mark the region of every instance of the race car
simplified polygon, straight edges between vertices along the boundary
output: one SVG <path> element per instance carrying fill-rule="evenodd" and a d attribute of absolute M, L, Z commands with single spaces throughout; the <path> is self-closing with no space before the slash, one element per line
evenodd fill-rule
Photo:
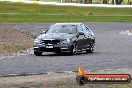
<path fill-rule="evenodd" d="M 88 28 L 85 24 L 81 23 L 57 23 L 52 25 L 51 26 L 51 27 L 42 34 L 37 37 L 34 41 L 34 46 L 33 44 L 34 50 L 34 54 L 37 56 L 41 56 L 43 52 L 53 52 L 57 53 L 68 52 L 72 55 L 76 54 L 78 52 L 86 51 L 86 53 L 92 53 L 94 52 L 95 40 L 95 36 L 93 32 L 92 32 L 90 28 Z"/>

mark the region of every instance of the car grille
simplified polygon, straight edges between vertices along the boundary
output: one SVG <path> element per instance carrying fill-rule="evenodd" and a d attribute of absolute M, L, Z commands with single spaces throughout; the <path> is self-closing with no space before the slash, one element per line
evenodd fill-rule
<path fill-rule="evenodd" d="M 45 44 L 59 44 L 60 42 L 60 40 L 42 40 L 42 43 Z"/>

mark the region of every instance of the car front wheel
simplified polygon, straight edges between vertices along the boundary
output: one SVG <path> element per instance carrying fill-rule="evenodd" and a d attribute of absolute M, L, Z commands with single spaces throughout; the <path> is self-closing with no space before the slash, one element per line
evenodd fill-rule
<path fill-rule="evenodd" d="M 44 52 L 40 52 L 34 51 L 34 54 L 37 56 L 42 56 L 42 53 Z"/>
<path fill-rule="evenodd" d="M 77 44 L 75 43 L 73 43 L 72 48 L 71 46 L 70 53 L 71 55 L 75 55 L 77 52 Z"/>

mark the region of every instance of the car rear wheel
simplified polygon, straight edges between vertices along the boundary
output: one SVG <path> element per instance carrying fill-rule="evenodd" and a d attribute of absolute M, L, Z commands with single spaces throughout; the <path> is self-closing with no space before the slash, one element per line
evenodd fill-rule
<path fill-rule="evenodd" d="M 86 53 L 93 53 L 94 51 L 94 49 L 95 43 L 93 39 L 90 44 L 90 49 L 88 49 L 87 48 Z"/>
<path fill-rule="evenodd" d="M 42 56 L 42 53 L 44 52 L 40 52 L 34 51 L 34 54 L 37 56 Z"/>
<path fill-rule="evenodd" d="M 75 55 L 77 52 L 77 44 L 75 43 L 74 42 L 71 48 L 70 53 L 71 55 Z"/>

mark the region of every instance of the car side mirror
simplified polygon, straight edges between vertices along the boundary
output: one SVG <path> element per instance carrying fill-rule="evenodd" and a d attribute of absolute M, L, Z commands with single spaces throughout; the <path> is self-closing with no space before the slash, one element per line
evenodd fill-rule
<path fill-rule="evenodd" d="M 82 32 L 78 32 L 77 35 L 78 38 L 79 36 L 80 35 L 84 35 L 84 33 Z"/>
<path fill-rule="evenodd" d="M 44 31 L 40 34 L 45 34 L 47 32 L 45 31 Z"/>

